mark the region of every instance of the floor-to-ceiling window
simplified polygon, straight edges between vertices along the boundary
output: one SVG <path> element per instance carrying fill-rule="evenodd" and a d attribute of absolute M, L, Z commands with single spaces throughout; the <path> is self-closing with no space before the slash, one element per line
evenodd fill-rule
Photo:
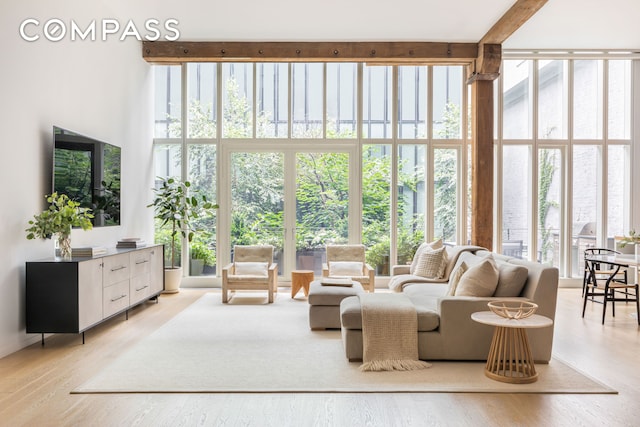
<path fill-rule="evenodd" d="M 179 176 L 191 181 L 194 188 L 221 204 L 216 216 L 200 220 L 200 230 L 178 262 L 189 263 L 189 275 L 215 275 L 220 264 L 231 260 L 234 244 L 274 244 L 281 275 L 297 268 L 312 269 L 319 274 L 327 243 L 363 243 L 367 248 L 367 261 L 375 266 L 379 275 L 388 275 L 392 264 L 409 261 L 418 245 L 427 238 L 441 237 L 452 244 L 466 239 L 460 237 L 461 171 L 465 143 L 461 130 L 465 105 L 462 66 L 369 66 L 353 63 L 191 63 L 180 66 L 155 66 L 156 86 L 155 148 L 156 176 Z M 157 227 L 156 240 L 165 241 L 169 232 Z"/>
<path fill-rule="evenodd" d="M 347 63 L 191 63 L 182 66 L 155 66 L 155 154 L 156 176 L 180 176 L 221 205 L 214 217 L 201 219 L 201 230 L 180 258 L 190 275 L 216 276 L 219 266 L 231 260 L 234 244 L 274 244 L 280 273 L 285 276 L 295 268 L 312 269 L 319 273 L 326 243 L 363 243 L 367 248 L 367 259 L 383 277 L 394 263 L 407 263 L 420 242 L 440 237 L 449 244 L 468 243 L 469 177 L 468 91 L 464 83 L 465 70 L 462 66 L 372 65 Z M 613 236 L 624 234 L 630 224 L 630 175 L 633 61 L 625 58 L 506 55 L 496 87 L 496 232 L 495 251 L 558 266 L 563 276 L 579 276 L 582 251 L 590 245 L 613 246 Z M 168 240 L 167 230 L 157 229 L 156 240 Z"/>
<path fill-rule="evenodd" d="M 500 78 L 497 82 L 498 126 L 496 133 L 500 168 L 497 172 L 501 179 L 498 228 L 500 251 L 559 267 L 563 277 L 578 277 L 582 275 L 582 257 L 586 247 L 614 247 L 614 237 L 624 234 L 630 223 L 630 181 L 632 82 L 632 60 L 613 55 L 589 55 L 572 54 L 506 55 Z"/>

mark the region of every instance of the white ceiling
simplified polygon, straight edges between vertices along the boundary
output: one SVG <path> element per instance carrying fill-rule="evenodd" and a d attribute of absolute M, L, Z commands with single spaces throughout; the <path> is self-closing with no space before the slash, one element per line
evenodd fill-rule
<path fill-rule="evenodd" d="M 174 0 L 143 0 L 134 6 L 130 1 L 117 0 L 109 5 L 120 11 L 130 13 L 134 7 L 141 16 L 149 17 L 150 10 L 157 12 L 152 15 L 161 18 L 173 17 L 180 20 L 181 40 L 290 41 L 443 41 L 477 42 L 506 11 L 514 4 L 515 0 L 306 0 L 250 0 L 238 1 L 184 0 L 179 3 Z M 552 49 L 640 49 L 640 0 L 549 0 L 536 14 L 504 43 L 505 49 L 547 48 Z"/>

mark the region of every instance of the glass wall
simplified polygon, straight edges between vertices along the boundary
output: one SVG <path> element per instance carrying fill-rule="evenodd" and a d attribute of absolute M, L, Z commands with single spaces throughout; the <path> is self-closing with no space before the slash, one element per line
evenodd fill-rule
<path fill-rule="evenodd" d="M 503 62 L 503 72 L 499 81 L 502 109 L 498 110 L 498 123 L 503 123 L 496 143 L 503 145 L 501 162 L 502 187 L 500 217 L 502 253 L 509 253 L 522 242 L 522 257 L 560 267 L 561 276 L 582 278 L 582 259 L 586 247 L 614 247 L 614 237 L 624 234 L 629 225 L 630 212 L 630 176 L 632 61 L 624 59 L 573 59 L 568 55 L 561 59 L 533 58 L 508 59 Z M 538 120 L 534 128 L 528 125 L 533 120 Z M 535 81 L 536 91 L 530 90 Z"/>
<path fill-rule="evenodd" d="M 409 262 L 420 242 L 440 237 L 451 244 L 470 242 L 470 166 L 469 88 L 464 84 L 465 70 L 460 66 L 386 66 L 346 63 L 190 63 L 183 66 L 155 66 L 155 164 L 157 177 L 180 176 L 193 182 L 193 189 L 231 208 L 219 210 L 216 218 L 202 219 L 203 232 L 182 259 L 205 259 L 189 268 L 190 274 L 216 275 L 219 262 L 228 258 L 227 249 L 239 242 L 268 242 L 276 246 L 278 255 L 298 254 L 286 269 L 301 268 L 301 251 L 330 242 L 365 243 L 368 261 L 376 267 L 378 275 L 389 275 L 391 265 Z M 496 184 L 496 251 L 560 267 L 561 275 L 580 276 L 582 251 L 589 246 L 612 246 L 613 236 L 624 234 L 630 223 L 630 166 L 632 119 L 632 59 L 515 57 L 507 55 L 495 86 Z M 295 201 L 294 215 L 287 220 L 286 199 Z M 291 253 L 285 248 L 290 240 L 297 246 Z M 156 239 L 163 242 L 165 231 L 158 229 Z M 347 153 L 357 154 L 354 164 Z M 226 250 L 217 251 L 222 240 Z"/>

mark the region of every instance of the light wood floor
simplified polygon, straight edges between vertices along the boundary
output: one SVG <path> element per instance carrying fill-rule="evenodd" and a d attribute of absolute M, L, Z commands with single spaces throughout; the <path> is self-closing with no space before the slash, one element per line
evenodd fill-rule
<path fill-rule="evenodd" d="M 598 425 L 615 426 L 639 425 L 637 410 L 640 406 L 640 329 L 635 318 L 633 305 L 618 304 L 615 321 L 609 314 L 604 326 L 600 325 L 601 305 L 589 304 L 585 320 L 581 318 L 580 289 L 560 289 L 555 332 L 554 355 L 619 391 L 619 395 L 431 394 L 394 393 L 334 394 L 159 394 L 75 395 L 68 393 L 129 347 L 162 325 L 204 293 L 220 291 L 205 289 L 184 289 L 178 294 L 161 296 L 159 304 L 148 303 L 131 311 L 127 320 L 121 315 L 87 332 L 86 344 L 82 345 L 80 336 L 58 334 L 47 339 L 45 347 L 35 344 L 0 360 L 0 426 L 56 426 L 63 425 L 86 426 L 189 426 L 204 425 L 245 426 L 450 426 L 594 426 Z M 276 298 L 288 298 L 287 289 Z"/>

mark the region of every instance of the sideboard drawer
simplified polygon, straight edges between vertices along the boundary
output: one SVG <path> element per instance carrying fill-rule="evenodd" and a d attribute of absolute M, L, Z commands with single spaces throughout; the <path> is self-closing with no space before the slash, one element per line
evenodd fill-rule
<path fill-rule="evenodd" d="M 125 309 L 129 306 L 129 280 L 124 280 L 124 281 L 114 284 L 103 289 L 103 313 L 105 318 Z"/>
<path fill-rule="evenodd" d="M 134 304 L 146 298 L 150 295 L 150 274 L 143 274 L 130 278 L 130 304 Z"/>
<path fill-rule="evenodd" d="M 131 277 L 140 275 L 149 274 L 150 270 L 151 256 L 151 249 L 139 250 L 141 251 L 132 252 L 130 255 L 131 273 Z"/>
<path fill-rule="evenodd" d="M 126 253 L 107 257 L 104 258 L 104 267 L 103 286 L 106 287 L 130 278 L 130 254 Z"/>

